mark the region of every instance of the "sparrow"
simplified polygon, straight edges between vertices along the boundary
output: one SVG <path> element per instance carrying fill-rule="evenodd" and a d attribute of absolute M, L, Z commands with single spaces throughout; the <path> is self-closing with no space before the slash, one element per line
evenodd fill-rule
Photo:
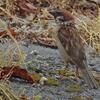
<path fill-rule="evenodd" d="M 61 55 L 61 56 L 66 64 L 69 62 L 73 62 L 71 63 L 75 64 L 76 68 L 76 73 L 77 77 L 79 75 L 78 70 L 80 69 L 81 72 L 86 83 L 90 89 L 96 88 L 94 89 L 98 88 L 98 86 L 91 72 L 88 67 L 85 51 L 84 45 L 80 37 L 80 35 L 77 28 L 75 26 L 75 19 L 73 15 L 69 12 L 66 10 L 58 9 L 56 10 L 49 11 L 51 15 L 53 15 L 55 20 L 57 24 L 57 27 L 56 32 L 54 32 L 53 36 L 55 39 L 57 43 L 58 49 Z"/>

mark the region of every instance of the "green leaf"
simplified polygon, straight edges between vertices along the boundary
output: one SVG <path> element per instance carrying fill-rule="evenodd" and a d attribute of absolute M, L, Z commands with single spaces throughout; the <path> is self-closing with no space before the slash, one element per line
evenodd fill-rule
<path fill-rule="evenodd" d="M 58 86 L 59 85 L 59 81 L 57 79 L 49 77 L 47 81 L 44 83 L 48 85 L 53 85 Z"/>
<path fill-rule="evenodd" d="M 35 95 L 37 96 L 33 96 L 32 100 L 41 100 L 41 96 L 39 95 Z"/>

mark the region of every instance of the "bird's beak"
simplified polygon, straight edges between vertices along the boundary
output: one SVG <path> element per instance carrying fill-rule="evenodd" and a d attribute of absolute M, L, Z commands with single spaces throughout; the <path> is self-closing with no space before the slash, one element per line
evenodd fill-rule
<path fill-rule="evenodd" d="M 59 16 L 59 12 L 56 10 L 52 10 L 48 12 L 53 16 L 54 16 L 54 20 L 55 19 Z"/>
<path fill-rule="evenodd" d="M 55 20 L 60 21 L 62 21 L 63 22 L 64 20 L 64 16 L 63 16 L 61 11 L 57 10 L 52 10 L 54 11 L 49 11 L 49 13 L 53 16 Z"/>
<path fill-rule="evenodd" d="M 50 11 L 49 13 L 53 16 L 54 16 L 55 19 L 57 17 L 57 13 L 55 11 Z"/>

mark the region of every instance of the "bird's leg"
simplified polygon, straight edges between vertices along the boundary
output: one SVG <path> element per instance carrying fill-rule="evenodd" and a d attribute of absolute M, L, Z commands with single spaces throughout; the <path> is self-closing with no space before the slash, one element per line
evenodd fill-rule
<path fill-rule="evenodd" d="M 80 75 L 79 71 L 80 72 L 78 67 L 76 67 L 75 78 L 74 79 L 77 83 L 81 85 L 82 84 L 85 82 L 82 80 L 81 80 Z"/>
<path fill-rule="evenodd" d="M 76 67 L 75 78 L 76 82 L 77 81 L 80 85 L 81 83 L 79 72 L 79 69 L 80 68 Z"/>

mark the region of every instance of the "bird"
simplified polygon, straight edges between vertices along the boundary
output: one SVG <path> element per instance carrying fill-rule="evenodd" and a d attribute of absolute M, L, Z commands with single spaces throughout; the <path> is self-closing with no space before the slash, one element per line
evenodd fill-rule
<path fill-rule="evenodd" d="M 86 57 L 84 45 L 81 38 L 80 39 L 80 35 L 77 28 L 75 26 L 75 19 L 73 15 L 68 11 L 64 9 L 55 9 L 57 10 L 53 10 L 49 11 L 52 16 L 54 16 L 54 19 L 57 24 L 57 27 L 56 32 L 53 33 L 53 36 L 57 43 L 58 49 L 64 62 L 67 64 L 69 62 L 73 62 L 71 63 L 75 64 L 76 68 L 76 73 L 77 77 L 79 75 L 78 72 L 79 68 L 81 72 L 85 81 L 89 88 L 90 89 L 94 89 L 98 88 L 98 85 L 92 74 L 93 73 L 89 70 Z"/>

